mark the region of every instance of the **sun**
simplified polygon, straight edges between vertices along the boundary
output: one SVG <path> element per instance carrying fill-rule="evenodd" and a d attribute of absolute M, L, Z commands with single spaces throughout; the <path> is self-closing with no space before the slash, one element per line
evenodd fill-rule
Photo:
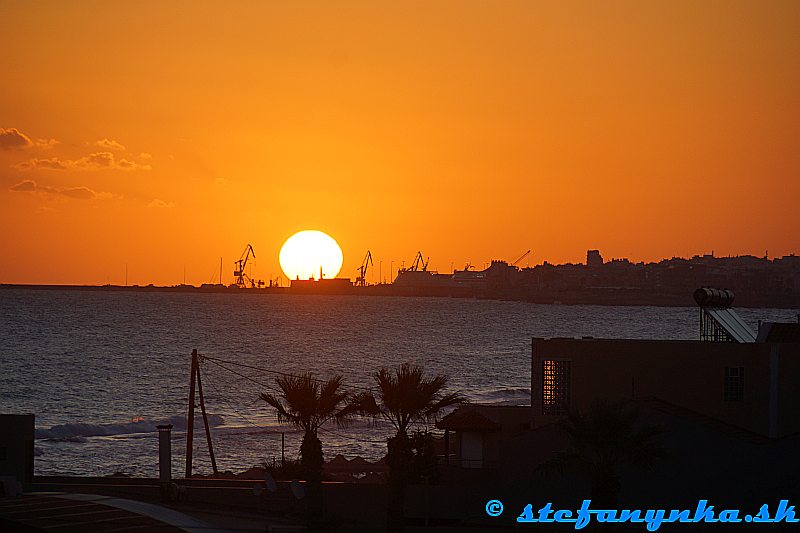
<path fill-rule="evenodd" d="M 297 233 L 288 238 L 280 250 L 279 261 L 284 274 L 291 280 L 320 279 L 320 273 L 324 279 L 335 278 L 341 269 L 343 262 L 343 253 L 336 240 L 323 232 L 315 230 L 305 230 Z"/>

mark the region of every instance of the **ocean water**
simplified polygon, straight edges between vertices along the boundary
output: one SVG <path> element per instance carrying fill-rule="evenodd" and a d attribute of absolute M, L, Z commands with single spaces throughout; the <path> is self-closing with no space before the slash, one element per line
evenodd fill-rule
<path fill-rule="evenodd" d="M 37 474 L 107 475 L 117 472 L 157 476 L 157 437 L 153 428 L 160 423 L 173 423 L 174 473 L 182 473 L 191 351 L 196 348 L 199 353 L 231 362 L 224 369 L 205 359 L 201 366 L 207 408 L 210 414 L 219 469 L 236 471 L 281 458 L 281 433 L 285 434 L 285 457 L 297 459 L 300 435 L 290 427 L 282 426 L 259 398 L 260 392 L 275 388 L 274 373 L 232 365 L 237 362 L 262 369 L 296 373 L 310 370 L 322 378 L 342 374 L 348 388 L 371 387 L 377 369 L 406 362 L 423 365 L 427 372 L 448 374 L 450 386 L 477 402 L 525 405 L 530 401 L 530 337 L 580 337 L 692 339 L 699 333 L 697 308 L 567 306 L 466 299 L 242 294 L 200 294 L 16 290 L 0 290 L 0 413 L 34 413 L 37 430 L 35 469 Z M 376 459 L 385 454 L 385 439 L 392 434 L 390 425 L 356 420 L 349 428 L 327 427 L 321 434 L 326 459 L 339 454 Z M 758 320 L 795 320 L 796 310 L 738 309 L 739 314 L 755 328 Z M 195 433 L 195 471 L 211 472 L 200 425 Z"/>

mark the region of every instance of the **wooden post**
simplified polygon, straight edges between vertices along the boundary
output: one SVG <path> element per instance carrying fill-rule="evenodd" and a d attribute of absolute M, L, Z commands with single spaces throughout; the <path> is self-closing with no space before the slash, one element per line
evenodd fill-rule
<path fill-rule="evenodd" d="M 217 476 L 218 472 L 215 457 L 207 414 L 205 407 L 201 376 L 199 366 L 198 364 L 196 367 L 197 377 L 196 375 L 199 397 L 201 410 L 204 424 L 208 447 L 214 475 Z"/>
<path fill-rule="evenodd" d="M 445 428 L 444 441 L 445 462 L 445 466 L 450 464 L 450 447 L 449 430 Z"/>
<path fill-rule="evenodd" d="M 198 356 L 197 351 L 195 348 L 192 353 L 191 366 L 190 389 L 188 405 L 187 426 L 186 462 L 186 478 L 190 478 L 192 474 L 193 431 L 194 427 L 194 409 L 195 387 L 195 378 L 197 374 L 198 362 Z"/>

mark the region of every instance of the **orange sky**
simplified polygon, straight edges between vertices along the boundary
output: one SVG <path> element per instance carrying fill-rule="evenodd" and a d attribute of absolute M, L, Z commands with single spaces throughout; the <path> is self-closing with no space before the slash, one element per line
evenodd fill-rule
<path fill-rule="evenodd" d="M 800 171 L 800 2 L 734 1 L 597 2 L 479 1 L 439 2 L 35 2 L 6 0 L 0 6 L 0 129 L 0 283 L 123 283 L 127 262 L 130 283 L 180 284 L 185 264 L 189 283 L 209 282 L 224 255 L 226 283 L 231 281 L 232 263 L 249 241 L 258 253 L 255 277 L 277 277 L 281 242 L 299 229 L 323 229 L 338 240 L 346 257 L 341 275 L 353 277 L 368 248 L 387 274 L 390 260 L 410 262 L 419 248 L 441 272 L 498 258 L 513 259 L 532 247 L 531 263 L 582 261 L 587 248 L 600 248 L 604 256 L 648 260 L 698 253 L 776 255 L 800 252 Z"/>

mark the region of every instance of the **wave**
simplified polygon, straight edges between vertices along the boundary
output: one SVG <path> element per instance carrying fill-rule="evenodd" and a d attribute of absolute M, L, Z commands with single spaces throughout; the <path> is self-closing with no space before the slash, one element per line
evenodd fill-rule
<path fill-rule="evenodd" d="M 530 388 L 522 387 L 498 387 L 500 388 L 488 389 L 474 392 L 470 394 L 470 398 L 477 403 L 518 405 L 519 404 L 530 404 L 530 398 L 531 392 Z"/>
<path fill-rule="evenodd" d="M 186 416 L 176 415 L 168 418 L 151 420 L 142 419 L 137 421 L 122 423 L 101 424 L 81 423 L 71 423 L 56 425 L 46 429 L 36 429 L 35 434 L 36 439 L 46 439 L 58 441 L 79 442 L 81 437 L 125 435 L 139 433 L 157 432 L 156 426 L 161 425 L 172 424 L 174 430 L 186 430 Z M 210 414 L 208 417 L 210 426 L 215 427 L 224 424 L 224 420 L 220 415 Z M 195 417 L 195 427 L 202 427 L 202 417 Z"/>

